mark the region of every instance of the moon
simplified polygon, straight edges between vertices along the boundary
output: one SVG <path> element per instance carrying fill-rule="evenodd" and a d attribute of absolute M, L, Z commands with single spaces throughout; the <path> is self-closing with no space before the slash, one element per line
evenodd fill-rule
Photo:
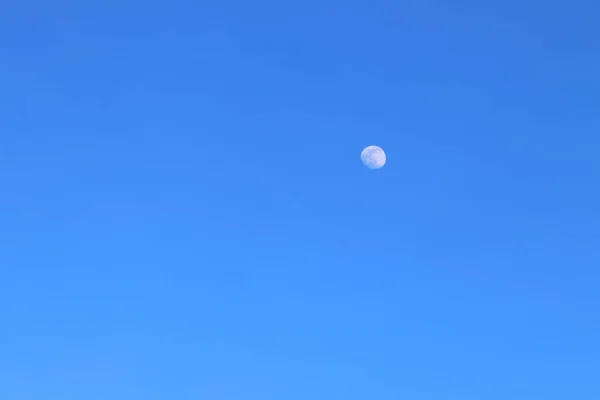
<path fill-rule="evenodd" d="M 361 160 L 365 166 L 371 169 L 380 169 L 385 165 L 386 161 L 386 155 L 382 148 L 374 145 L 371 145 L 362 150 L 361 155 Z"/>

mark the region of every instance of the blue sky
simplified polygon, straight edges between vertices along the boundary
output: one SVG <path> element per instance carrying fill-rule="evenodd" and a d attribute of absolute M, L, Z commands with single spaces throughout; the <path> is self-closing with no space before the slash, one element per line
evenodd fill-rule
<path fill-rule="evenodd" d="M 0 397 L 13 400 L 230 399 L 400 399 L 423 400 L 588 399 L 600 397 L 600 227 L 600 96 L 599 6 L 590 1 L 349 1 L 333 0 L 296 2 L 37 1 L 3 3 L 0 16 Z M 360 163 L 360 150 L 373 143 L 387 150 L 387 166 L 371 171 Z"/>

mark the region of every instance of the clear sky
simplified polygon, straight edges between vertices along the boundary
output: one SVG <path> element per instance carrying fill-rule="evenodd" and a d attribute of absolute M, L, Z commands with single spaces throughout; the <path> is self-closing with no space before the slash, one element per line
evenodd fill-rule
<path fill-rule="evenodd" d="M 0 15 L 0 398 L 9 400 L 165 400 L 272 400 L 341 399 L 479 400 L 600 399 L 600 41 L 600 5 L 595 1 L 390 1 L 374 0 L 240 1 L 23 1 L 3 1 Z M 360 164 L 360 150 L 373 143 L 386 149 L 387 165 L 373 171 Z"/>

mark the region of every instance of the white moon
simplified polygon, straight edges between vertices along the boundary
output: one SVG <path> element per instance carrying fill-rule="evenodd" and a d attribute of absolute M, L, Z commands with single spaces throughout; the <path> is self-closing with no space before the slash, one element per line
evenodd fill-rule
<path fill-rule="evenodd" d="M 386 155 L 382 148 L 372 145 L 365 148 L 361 153 L 361 157 L 363 164 L 367 167 L 371 169 L 380 169 L 385 165 L 386 161 Z"/>

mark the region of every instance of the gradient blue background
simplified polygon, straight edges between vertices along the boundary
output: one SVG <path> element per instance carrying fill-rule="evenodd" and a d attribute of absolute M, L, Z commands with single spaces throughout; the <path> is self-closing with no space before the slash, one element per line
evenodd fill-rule
<path fill-rule="evenodd" d="M 600 75 L 600 8 L 595 1 L 314 1 L 60 1 L 37 1 L 2 2 L 0 17 L 0 398 L 9 400 L 256 399 L 564 400 L 600 398 Z M 389 156 L 386 168 L 373 172 L 360 164 L 359 152 L 371 143 L 382 146 Z"/>

